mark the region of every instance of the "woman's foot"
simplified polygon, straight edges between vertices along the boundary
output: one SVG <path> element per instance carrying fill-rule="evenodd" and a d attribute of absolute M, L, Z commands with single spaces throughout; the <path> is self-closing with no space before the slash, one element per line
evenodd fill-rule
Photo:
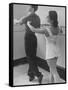
<path fill-rule="evenodd" d="M 49 77 L 49 83 L 54 83 L 55 81 L 54 82 L 54 77 L 55 76 L 51 75 Z"/>
<path fill-rule="evenodd" d="M 61 79 L 62 80 L 60 77 L 58 73 L 57 72 L 55 76 L 54 74 L 54 77 L 55 83 L 61 83 Z"/>

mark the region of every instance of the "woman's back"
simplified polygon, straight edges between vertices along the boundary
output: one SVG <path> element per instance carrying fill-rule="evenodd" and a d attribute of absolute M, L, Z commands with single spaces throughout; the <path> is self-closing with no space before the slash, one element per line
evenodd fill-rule
<path fill-rule="evenodd" d="M 59 27 L 55 28 L 53 27 L 48 28 L 47 30 L 49 34 L 49 35 L 46 39 L 47 42 L 50 43 L 55 43 L 57 39 L 59 32 Z"/>

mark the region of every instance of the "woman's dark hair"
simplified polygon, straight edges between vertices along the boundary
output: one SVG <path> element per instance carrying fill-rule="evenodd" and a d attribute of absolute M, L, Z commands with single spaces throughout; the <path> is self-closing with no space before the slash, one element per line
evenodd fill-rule
<path fill-rule="evenodd" d="M 38 10 L 38 5 L 31 5 L 32 8 L 34 8 L 34 12 Z"/>
<path fill-rule="evenodd" d="M 53 19 L 53 25 L 54 27 L 58 27 L 58 19 L 57 12 L 55 11 L 49 11 L 49 17 L 52 21 Z"/>

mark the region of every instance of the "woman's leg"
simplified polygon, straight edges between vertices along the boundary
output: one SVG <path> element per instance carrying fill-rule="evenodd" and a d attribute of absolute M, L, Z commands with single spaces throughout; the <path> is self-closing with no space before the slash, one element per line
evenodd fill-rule
<path fill-rule="evenodd" d="M 60 77 L 59 76 L 58 72 L 57 71 L 56 65 L 57 61 L 57 57 L 55 57 L 55 58 L 47 60 L 48 66 L 49 64 L 50 72 L 50 80 L 52 83 L 56 83 L 59 82 Z"/>

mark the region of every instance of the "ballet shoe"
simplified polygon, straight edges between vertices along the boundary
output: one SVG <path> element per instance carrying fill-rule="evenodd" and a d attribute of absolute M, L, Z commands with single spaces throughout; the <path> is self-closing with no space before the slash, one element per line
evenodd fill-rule
<path fill-rule="evenodd" d="M 49 83 L 54 83 L 54 79 L 53 75 L 50 75 L 49 79 Z"/>
<path fill-rule="evenodd" d="M 54 79 L 53 74 L 51 78 L 51 83 L 54 83 Z"/>

